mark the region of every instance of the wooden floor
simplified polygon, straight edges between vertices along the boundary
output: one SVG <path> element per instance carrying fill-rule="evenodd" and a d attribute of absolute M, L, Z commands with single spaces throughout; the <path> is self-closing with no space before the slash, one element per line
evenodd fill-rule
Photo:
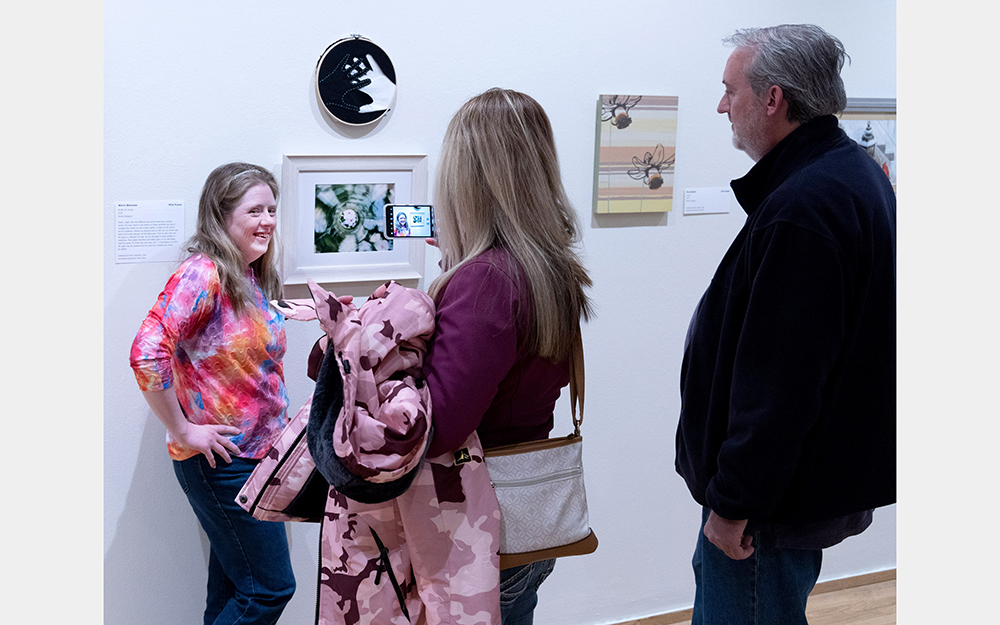
<path fill-rule="evenodd" d="M 807 603 L 807 617 L 810 625 L 892 625 L 896 623 L 896 590 L 895 569 L 867 575 L 817 584 Z M 622 625 L 690 625 L 691 609 L 617 624 Z"/>

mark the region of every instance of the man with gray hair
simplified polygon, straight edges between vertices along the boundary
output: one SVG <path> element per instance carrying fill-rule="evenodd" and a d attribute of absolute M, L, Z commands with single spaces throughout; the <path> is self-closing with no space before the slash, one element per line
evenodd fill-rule
<path fill-rule="evenodd" d="M 676 438 L 676 468 L 704 513 L 693 561 L 696 583 L 693 624 L 805 623 L 805 602 L 819 575 L 823 550 L 868 528 L 874 508 L 895 503 L 895 194 L 886 176 L 867 153 L 843 133 L 836 117 L 847 104 L 840 72 L 847 57 L 840 41 L 814 25 L 784 25 L 738 31 L 725 41 L 735 46 L 722 73 L 725 91 L 717 109 L 732 123 L 733 144 L 757 162 L 745 176 L 731 182 L 734 194 L 748 216 L 697 307 L 688 331 L 681 374 L 681 411 Z"/>

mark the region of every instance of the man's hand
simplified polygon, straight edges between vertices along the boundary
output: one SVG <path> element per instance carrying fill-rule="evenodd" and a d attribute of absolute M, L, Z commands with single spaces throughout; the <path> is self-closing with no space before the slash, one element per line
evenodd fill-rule
<path fill-rule="evenodd" d="M 719 548 L 730 558 L 736 560 L 744 560 L 754 552 L 754 548 L 751 544 L 752 536 L 743 534 L 748 520 L 728 520 L 717 515 L 714 511 L 710 511 L 709 517 L 704 528 L 704 534 L 712 544 Z"/>

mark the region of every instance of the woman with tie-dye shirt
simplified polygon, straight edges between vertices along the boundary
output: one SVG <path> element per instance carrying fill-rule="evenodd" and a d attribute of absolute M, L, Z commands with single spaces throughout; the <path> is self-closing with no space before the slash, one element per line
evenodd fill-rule
<path fill-rule="evenodd" d="M 208 176 L 199 204 L 197 232 L 188 243 L 189 256 L 171 277 L 139 329 L 129 358 L 145 400 L 166 428 L 168 449 L 179 482 L 210 541 L 208 596 L 204 618 L 205 624 L 275 623 L 295 588 L 283 524 L 255 520 L 235 503 L 236 496 L 257 463 L 287 425 L 287 399 L 281 360 L 286 348 L 283 316 L 267 303 L 282 296 L 275 239 L 277 183 L 268 170 L 243 162 L 220 166 Z"/>

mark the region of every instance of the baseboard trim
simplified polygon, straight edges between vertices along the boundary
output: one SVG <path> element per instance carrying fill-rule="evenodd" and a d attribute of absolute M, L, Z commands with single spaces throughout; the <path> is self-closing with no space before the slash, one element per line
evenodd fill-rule
<path fill-rule="evenodd" d="M 848 577 L 816 584 L 811 594 L 815 595 L 880 583 L 896 579 L 896 568 L 872 573 Z M 688 609 L 634 620 L 621 622 L 616 625 L 669 625 L 691 621 L 693 614 L 693 609 Z"/>
<path fill-rule="evenodd" d="M 875 584 L 896 579 L 896 569 L 890 569 L 873 573 L 855 576 L 819 583 L 814 588 L 811 594 L 819 594 L 858 587 L 866 585 Z"/>

